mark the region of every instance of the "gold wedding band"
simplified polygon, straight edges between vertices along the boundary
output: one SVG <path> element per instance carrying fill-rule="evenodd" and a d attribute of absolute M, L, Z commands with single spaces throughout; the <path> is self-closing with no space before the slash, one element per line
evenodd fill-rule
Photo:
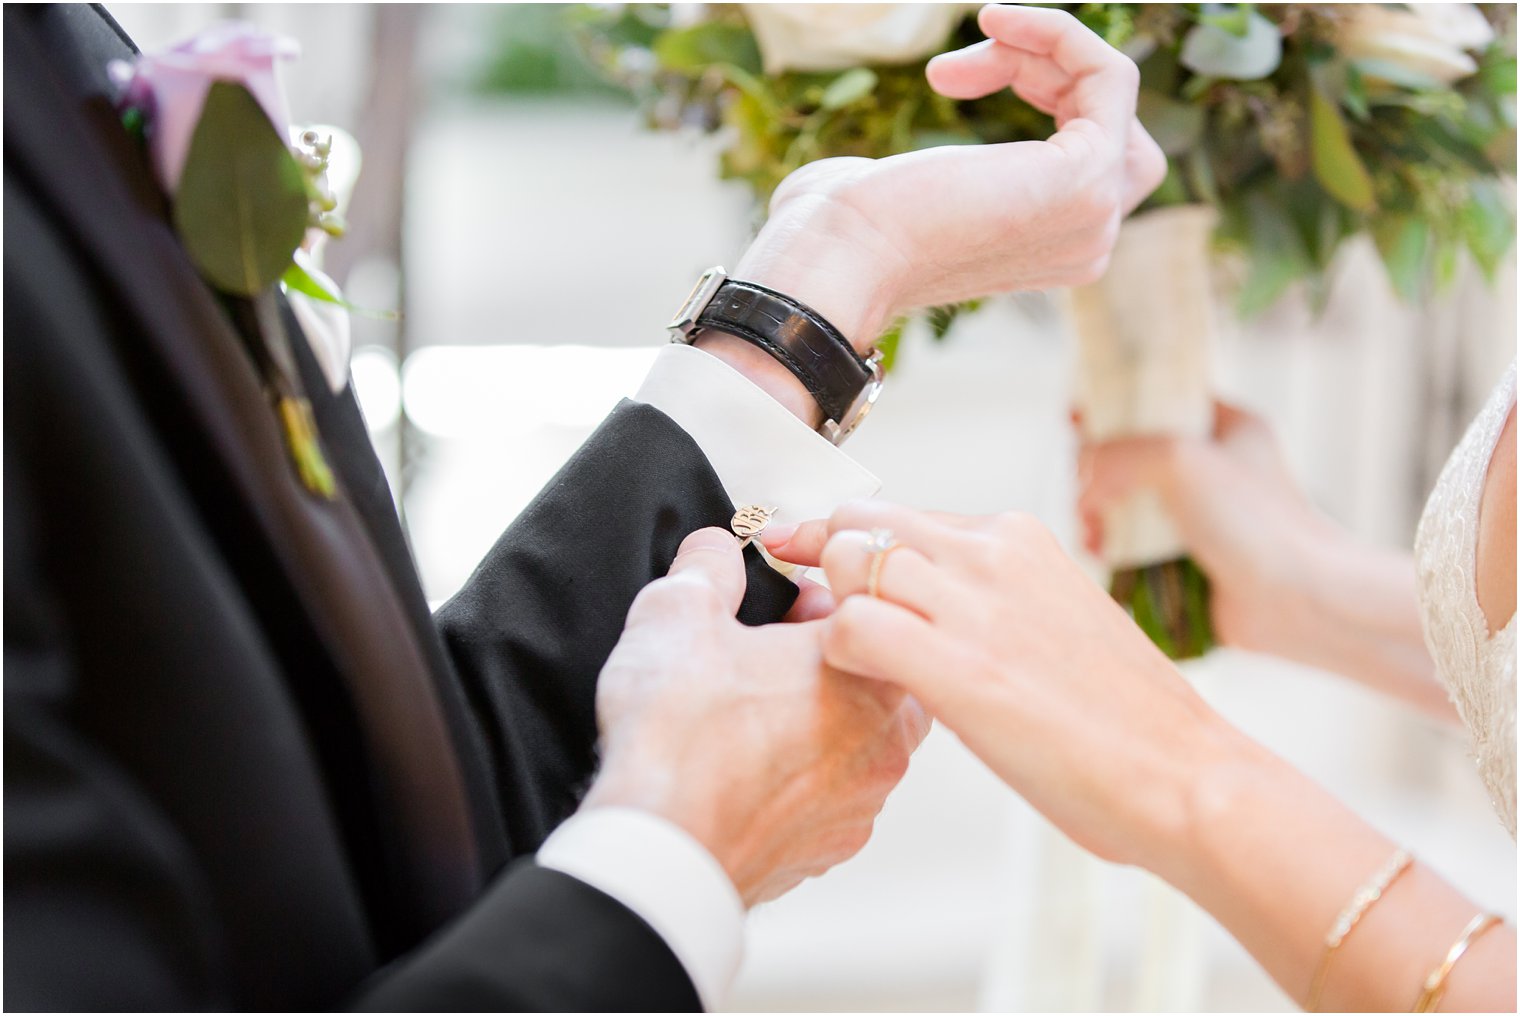
<path fill-rule="evenodd" d="M 866 586 L 867 594 L 873 598 L 880 598 L 879 585 L 881 572 L 888 554 L 902 546 L 896 540 L 891 529 L 870 529 L 866 548 L 871 554 Z"/>

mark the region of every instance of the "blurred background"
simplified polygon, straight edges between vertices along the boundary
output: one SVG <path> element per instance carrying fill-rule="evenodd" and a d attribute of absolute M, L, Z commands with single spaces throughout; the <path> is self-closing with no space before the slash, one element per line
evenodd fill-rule
<path fill-rule="evenodd" d="M 665 337 L 661 326 L 703 268 L 735 261 L 754 225 L 751 186 L 719 179 L 715 166 L 731 134 L 649 130 L 638 106 L 597 74 L 574 41 L 569 5 L 110 5 L 144 50 L 163 46 L 217 18 L 244 18 L 299 39 L 304 52 L 285 77 L 296 121 L 343 125 L 359 139 L 366 162 L 348 214 L 351 235 L 327 250 L 326 267 L 358 306 L 405 309 L 400 321 L 355 317 L 354 382 L 407 524 L 429 599 L 440 603 L 461 585 L 490 544 L 620 397 L 632 393 Z M 730 1007 L 742 1010 L 1291 1010 L 1292 1005 L 1210 919 L 1148 876 L 1086 859 L 991 777 L 949 734 L 936 730 L 882 816 L 875 839 L 858 858 L 753 915 L 748 955 Z M 1490 282 L 1464 260 L 1441 295 L 1413 302 L 1397 298 L 1371 241 L 1356 237 L 1340 247 L 1320 308 L 1303 287 L 1290 287 L 1250 320 L 1219 313 L 1212 371 L 1220 393 L 1263 412 L 1276 426 L 1295 470 L 1320 506 L 1369 541 L 1405 547 L 1441 463 L 1515 352 L 1515 270 L 1509 254 Z M 1058 294 L 992 300 L 937 343 L 926 321 L 905 328 L 889 389 L 848 451 L 885 481 L 884 496 L 908 504 L 970 512 L 1030 510 L 1074 545 L 1073 343 Z M 1186 667 L 1204 693 L 1238 724 L 1290 759 L 1488 908 L 1515 917 L 1515 847 L 1491 812 L 1459 736 L 1331 676 L 1245 654 L 1217 652 Z"/>

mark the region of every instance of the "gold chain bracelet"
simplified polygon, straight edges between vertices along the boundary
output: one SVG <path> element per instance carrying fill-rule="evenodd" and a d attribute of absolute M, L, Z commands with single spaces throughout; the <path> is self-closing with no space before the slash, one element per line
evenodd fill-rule
<path fill-rule="evenodd" d="M 1412 864 L 1412 856 L 1401 847 L 1395 851 L 1355 894 L 1340 913 L 1325 940 L 1324 951 L 1311 984 L 1305 1011 L 1316 1012 L 1333 957 L 1345 939 L 1370 908 L 1379 900 L 1389 887 Z"/>

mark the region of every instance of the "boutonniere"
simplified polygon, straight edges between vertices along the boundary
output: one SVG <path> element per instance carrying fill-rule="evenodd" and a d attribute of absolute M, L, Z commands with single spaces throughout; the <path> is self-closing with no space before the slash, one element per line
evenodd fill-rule
<path fill-rule="evenodd" d="M 276 296 L 282 286 L 310 298 L 347 307 L 326 278 L 314 270 L 304 251 L 318 237 L 342 235 L 343 227 L 327 177 L 333 139 L 314 130 L 291 137 L 287 104 L 279 79 L 279 64 L 298 55 L 298 43 L 242 23 L 219 24 L 162 53 L 143 55 L 132 63 L 114 62 L 109 70 L 120 91 L 118 103 L 125 125 L 143 141 L 156 178 L 171 202 L 173 224 L 198 272 L 223 297 L 258 366 L 300 479 L 310 492 L 331 499 L 336 486 L 319 441 L 310 403 L 304 393 Z"/>

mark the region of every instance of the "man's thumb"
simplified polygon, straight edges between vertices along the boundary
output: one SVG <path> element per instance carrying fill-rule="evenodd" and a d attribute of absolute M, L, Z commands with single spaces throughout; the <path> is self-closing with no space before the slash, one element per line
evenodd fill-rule
<path fill-rule="evenodd" d="M 733 534 L 721 528 L 713 527 L 695 531 L 684 539 L 668 572 L 677 585 L 707 586 L 715 593 L 724 613 L 730 616 L 736 615 L 746 588 L 746 576 L 742 553 Z"/>

